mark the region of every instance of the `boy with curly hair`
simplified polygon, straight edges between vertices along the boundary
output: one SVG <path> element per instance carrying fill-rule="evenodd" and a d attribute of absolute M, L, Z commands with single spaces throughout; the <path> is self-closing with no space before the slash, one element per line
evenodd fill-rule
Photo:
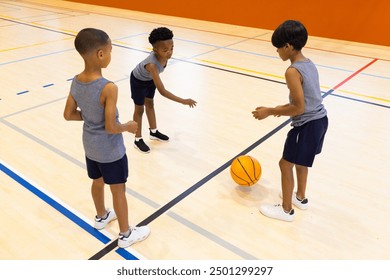
<path fill-rule="evenodd" d="M 154 29 L 149 36 L 149 41 L 153 48 L 153 50 L 148 57 L 138 64 L 131 73 L 130 78 L 131 95 L 135 106 L 133 120 L 138 123 L 138 129 L 135 135 L 134 147 L 143 153 L 149 153 L 150 149 L 147 144 L 143 141 L 142 134 L 142 118 L 145 110 L 149 123 L 150 139 L 165 142 L 169 141 L 169 137 L 161 133 L 157 128 L 156 116 L 154 106 L 154 96 L 156 88 L 161 95 L 173 101 L 192 107 L 196 106 L 196 101 L 189 99 L 184 99 L 175 95 L 166 89 L 160 77 L 160 73 L 162 73 L 167 65 L 168 61 L 172 56 L 174 44 L 173 41 L 173 32 L 169 29 L 165 27 L 160 27 Z"/>

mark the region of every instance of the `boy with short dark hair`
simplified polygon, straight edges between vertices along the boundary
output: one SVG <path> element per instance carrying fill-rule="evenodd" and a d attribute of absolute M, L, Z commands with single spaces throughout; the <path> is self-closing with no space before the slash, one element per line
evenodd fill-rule
<path fill-rule="evenodd" d="M 308 172 L 308 167 L 312 167 L 315 156 L 321 152 L 325 135 L 327 130 L 328 124 L 327 112 L 322 103 L 322 97 L 320 88 L 318 71 L 312 61 L 303 56 L 301 49 L 306 45 L 308 37 L 307 31 L 303 24 L 298 21 L 291 20 L 287 20 L 278 27 L 274 32 L 272 36 L 272 43 L 277 49 L 278 54 L 283 61 L 290 60 L 291 64 L 286 71 L 285 75 L 287 86 L 290 92 L 289 97 L 290 103 L 272 108 L 268 107 L 258 107 L 252 112 L 254 117 L 259 120 L 263 119 L 271 115 L 278 116 L 290 116 L 292 121 L 293 128 L 289 131 L 285 144 L 282 158 L 279 162 L 281 172 L 282 194 L 283 204 L 267 205 L 261 205 L 259 209 L 262 214 L 269 217 L 285 221 L 293 221 L 294 217 L 293 203 L 298 208 L 304 210 L 308 208 L 308 200 L 306 197 L 306 187 Z M 298 185 L 296 193 L 293 193 L 294 187 L 294 181 L 293 168 L 295 167 Z"/>
<path fill-rule="evenodd" d="M 77 35 L 74 43 L 76 49 L 84 60 L 85 67 L 83 71 L 74 77 L 64 111 L 65 120 L 83 121 L 83 144 L 85 152 L 88 176 L 93 180 L 91 190 L 94 203 L 97 213 L 94 227 L 99 230 L 103 229 L 109 222 L 118 219 L 120 231 L 118 241 L 118 247 L 125 248 L 136 242 L 144 240 L 150 233 L 150 229 L 146 226 L 136 227 L 130 227 L 128 221 L 128 209 L 125 188 L 128 175 L 128 164 L 122 132 L 136 133 L 137 129 L 137 122 L 131 121 L 121 124 L 118 119 L 117 101 L 118 95 L 118 89 L 116 85 L 102 76 L 102 68 L 106 68 L 111 60 L 112 43 L 109 37 L 104 31 L 92 28 L 87 28 L 80 31 Z M 112 193 L 114 210 L 105 208 L 104 189 L 105 184 L 109 184 Z"/>

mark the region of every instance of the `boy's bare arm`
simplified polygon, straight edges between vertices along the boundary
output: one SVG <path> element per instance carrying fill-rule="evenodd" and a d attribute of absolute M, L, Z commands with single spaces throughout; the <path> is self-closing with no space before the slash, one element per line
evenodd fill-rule
<path fill-rule="evenodd" d="M 101 100 L 105 109 L 105 128 L 108 133 L 113 134 L 118 134 L 126 131 L 131 133 L 135 133 L 137 131 L 138 125 L 136 122 L 132 121 L 122 124 L 116 121 L 116 113 L 118 93 L 118 89 L 116 85 L 112 83 L 108 83 L 104 88 L 102 93 Z"/>
<path fill-rule="evenodd" d="M 76 102 L 71 94 L 69 93 L 66 103 L 63 115 L 66 121 L 79 121 L 83 120 L 81 113 L 81 111 L 77 109 L 78 107 Z"/>
<path fill-rule="evenodd" d="M 165 87 L 161 79 L 157 69 L 155 65 L 153 64 L 147 64 L 146 69 L 151 73 L 152 77 L 157 89 L 160 93 L 160 94 L 169 99 L 176 102 L 192 107 L 196 106 L 196 101 L 195 101 L 191 99 L 184 99 L 177 96 L 165 89 Z"/>
<path fill-rule="evenodd" d="M 293 68 L 289 68 L 286 72 L 286 79 L 287 85 L 290 91 L 290 96 L 291 102 L 287 104 L 274 107 L 273 108 L 269 107 L 263 107 L 261 106 L 256 108 L 252 113 L 255 118 L 260 120 L 265 118 L 271 115 L 278 116 L 296 116 L 304 113 L 305 108 L 304 99 L 301 76 L 297 70 Z"/>

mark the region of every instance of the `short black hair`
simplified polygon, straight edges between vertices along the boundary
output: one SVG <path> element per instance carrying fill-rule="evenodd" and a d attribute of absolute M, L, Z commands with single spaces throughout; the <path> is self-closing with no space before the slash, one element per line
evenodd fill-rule
<path fill-rule="evenodd" d="M 109 40 L 109 37 L 106 32 L 103 31 L 98 29 L 92 28 L 86 28 L 79 31 L 79 32 L 76 37 L 74 43 L 76 49 L 79 53 L 81 55 L 85 54 L 93 50 L 95 50 L 107 44 Z"/>
<path fill-rule="evenodd" d="M 154 29 L 153 29 L 149 36 L 149 40 L 150 44 L 154 45 L 156 42 L 161 41 L 169 40 L 173 38 L 173 32 L 169 29 L 165 27 L 159 27 Z"/>
<path fill-rule="evenodd" d="M 280 25 L 279 25 L 275 31 L 273 32 L 271 41 L 274 47 L 280 48 L 286 45 L 287 43 L 293 46 L 295 50 L 300 51 L 306 44 L 308 37 L 308 33 L 305 27 L 301 22 L 294 20 L 287 20 Z"/>

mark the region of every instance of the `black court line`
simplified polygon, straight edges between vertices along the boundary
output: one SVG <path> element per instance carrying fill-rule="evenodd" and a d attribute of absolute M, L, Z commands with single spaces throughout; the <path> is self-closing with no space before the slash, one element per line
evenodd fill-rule
<path fill-rule="evenodd" d="M 42 27 L 40 26 L 27 23 L 15 20 L 8 19 L 0 17 L 0 19 L 6 21 L 14 23 L 21 25 L 23 25 L 40 29 L 57 33 L 66 35 L 75 37 L 76 35 L 67 32 L 55 30 L 46 27 Z"/>
<path fill-rule="evenodd" d="M 180 202 L 196 190 L 202 186 L 220 173 L 231 165 L 232 161 L 237 157 L 248 153 L 265 141 L 275 134 L 284 127 L 292 121 L 288 119 L 270 132 L 237 155 L 218 168 L 202 179 L 196 183 L 191 187 L 182 193 L 160 208 L 148 217 L 136 225 L 141 226 L 146 225 L 150 223 L 157 218 L 163 214 L 175 205 Z M 112 250 L 116 248 L 118 239 L 116 240 L 88 259 L 91 260 L 97 260 L 101 258 Z"/>

